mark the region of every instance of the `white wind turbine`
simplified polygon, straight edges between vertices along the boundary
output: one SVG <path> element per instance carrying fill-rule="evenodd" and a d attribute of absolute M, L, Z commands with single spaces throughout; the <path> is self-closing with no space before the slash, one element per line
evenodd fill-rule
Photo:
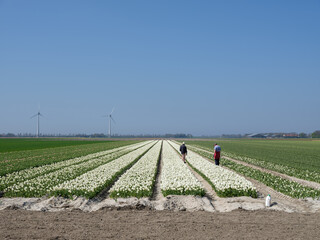
<path fill-rule="evenodd" d="M 40 132 L 40 116 L 43 117 L 44 117 L 40 112 L 40 106 L 38 112 L 38 113 L 32 116 L 31 119 L 37 116 L 37 132 L 36 136 L 38 139 Z"/>
<path fill-rule="evenodd" d="M 112 116 L 112 112 L 113 113 L 115 108 L 114 107 L 109 115 L 105 115 L 102 117 L 108 117 L 109 119 L 109 126 L 108 133 L 110 139 L 111 137 L 111 120 L 115 123 L 116 123 Z"/>

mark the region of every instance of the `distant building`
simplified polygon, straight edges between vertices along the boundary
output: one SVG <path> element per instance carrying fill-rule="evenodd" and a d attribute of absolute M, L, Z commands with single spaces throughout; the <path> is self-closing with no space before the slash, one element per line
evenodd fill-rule
<path fill-rule="evenodd" d="M 284 136 L 282 137 L 287 138 L 297 138 L 300 136 L 296 133 L 286 133 L 282 135 Z"/>
<path fill-rule="evenodd" d="M 250 134 L 246 136 L 249 138 L 266 138 L 266 135 L 259 133 L 254 133 L 256 134 Z"/>

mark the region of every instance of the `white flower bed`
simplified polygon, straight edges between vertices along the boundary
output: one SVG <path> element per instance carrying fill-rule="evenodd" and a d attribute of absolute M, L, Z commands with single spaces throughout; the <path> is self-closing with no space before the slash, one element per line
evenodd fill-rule
<path fill-rule="evenodd" d="M 133 150 L 145 144 L 146 143 L 139 143 L 133 145 L 120 147 L 105 151 L 103 151 L 92 154 L 71 159 L 56 163 L 46 165 L 38 167 L 31 168 L 5 175 L 7 176 L 0 177 L 0 190 L 6 188 L 11 185 L 26 181 L 26 180 L 34 178 L 38 176 L 46 174 L 51 172 L 56 171 L 69 166 L 81 163 L 88 161 L 92 159 L 101 159 L 106 160 L 111 159 L 115 157 L 125 153 Z"/>
<path fill-rule="evenodd" d="M 207 180 L 212 185 L 219 196 L 236 196 L 247 195 L 252 196 L 250 195 L 256 196 L 256 190 L 252 183 L 241 176 L 231 171 L 225 169 L 219 166 L 217 166 L 205 159 L 199 155 L 189 150 L 187 158 L 188 163 Z M 171 141 L 170 140 L 170 144 L 177 150 L 179 150 L 179 145 Z"/>
<path fill-rule="evenodd" d="M 26 181 L 17 183 L 7 187 L 4 191 L 7 196 L 22 196 L 26 197 L 37 196 L 42 196 L 50 192 L 53 188 L 55 186 L 64 182 L 72 179 L 84 173 L 100 166 L 101 165 L 106 163 L 117 157 L 127 153 L 131 151 L 134 147 L 130 145 L 129 147 L 119 151 L 97 158 L 77 164 L 62 168 L 56 171 L 33 178 Z"/>
<path fill-rule="evenodd" d="M 204 196 L 205 192 L 201 184 L 192 173 L 173 148 L 169 145 L 167 141 L 164 141 L 163 145 L 162 154 L 162 159 L 163 163 L 161 177 L 161 185 L 160 183 L 161 190 L 164 196 L 171 194 L 180 195 L 200 195 Z"/>
<path fill-rule="evenodd" d="M 156 145 L 151 148 L 137 163 L 124 174 L 120 178 L 110 190 L 110 196 L 115 198 L 120 197 L 128 197 L 132 196 L 137 197 L 151 197 L 157 171 L 157 165 L 159 158 L 162 142 L 163 141 L 159 141 Z"/>
<path fill-rule="evenodd" d="M 53 188 L 53 192 L 66 196 L 79 195 L 89 197 L 89 198 L 94 196 L 98 193 L 104 188 L 112 184 L 116 177 L 128 168 L 132 164 L 145 152 L 155 143 L 152 142 L 119 158 L 115 160 L 103 165 L 76 178 L 69 181 L 63 183 Z"/>

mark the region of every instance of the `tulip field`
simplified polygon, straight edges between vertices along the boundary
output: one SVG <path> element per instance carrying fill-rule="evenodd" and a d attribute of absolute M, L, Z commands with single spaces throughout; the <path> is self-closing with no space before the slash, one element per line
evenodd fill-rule
<path fill-rule="evenodd" d="M 193 168 L 208 181 L 215 190 L 219 196 L 249 196 L 256 197 L 256 192 L 255 188 L 251 182 L 240 176 L 231 171 L 225 169 L 219 166 L 214 165 L 205 159 L 191 151 L 189 151 L 187 160 L 191 166 Z M 172 142 L 172 144 L 177 151 L 179 149 L 179 145 Z"/>
<path fill-rule="evenodd" d="M 180 143 L 172 140 L 150 140 L 142 141 L 95 142 L 88 144 L 82 142 L 78 145 L 74 142 L 69 146 L 65 144 L 52 147 L 53 143 L 46 143 L 40 148 L 21 149 L 16 151 L 0 152 L 0 165 L 4 167 L 0 173 L 0 192 L 3 197 L 24 197 L 61 196 L 70 198 L 77 196 L 92 198 L 99 195 L 102 191 L 107 192 L 108 196 L 112 198 L 144 197 L 151 198 L 154 194 L 157 183 L 162 196 L 173 195 L 185 195 L 204 196 L 207 192 L 201 181 L 207 181 L 219 197 L 228 197 L 247 196 L 255 198 L 259 195 L 255 186 L 250 179 L 261 182 L 277 191 L 294 198 L 304 198 L 308 197 L 319 198 L 320 190 L 305 186 L 293 181 L 228 160 L 226 157 L 231 157 L 241 161 L 292 175 L 305 179 L 310 179 L 319 183 L 320 172 L 307 169 L 298 170 L 294 167 L 274 163 L 264 160 L 256 161 L 253 157 L 237 155 L 233 152 L 224 151 L 220 166 L 216 166 L 212 160 L 212 150 L 200 141 L 187 143 L 188 148 L 187 163 L 182 162 L 179 152 Z M 200 174 L 200 178 L 195 173 Z"/>
<path fill-rule="evenodd" d="M 318 162 L 314 159 L 319 159 L 319 155 L 313 155 L 316 150 L 314 150 L 311 154 L 306 153 L 306 159 L 308 159 L 308 155 L 314 156 L 311 163 L 306 160 L 304 168 L 294 167 L 291 165 L 289 166 L 280 161 L 280 163 L 274 163 L 261 159 L 266 159 L 264 156 L 259 159 L 234 153 L 233 152 L 223 151 L 221 161 L 220 159 L 221 165 L 242 175 L 256 180 L 277 191 L 294 198 L 305 198 L 309 197 L 314 198 L 320 198 L 320 190 L 310 187 L 302 185 L 294 181 L 262 171 L 229 160 L 228 158 L 231 158 L 270 170 L 292 176 L 302 179 L 309 180 L 313 182 L 320 182 L 320 168 L 316 166 L 311 170 L 309 170 L 312 165 Z M 213 160 L 213 142 L 197 141 L 199 142 L 192 142 L 188 147 L 200 155 Z M 236 145 L 237 141 L 233 144 Z M 223 146 L 222 142 L 221 146 Z M 285 151 L 284 147 L 283 151 Z"/>
<path fill-rule="evenodd" d="M 163 169 L 161 177 L 161 190 L 164 195 L 172 194 L 176 194 L 180 195 L 187 194 L 204 195 L 204 190 L 200 183 L 183 162 L 179 157 L 175 151 L 166 140 L 163 145 Z"/>
<path fill-rule="evenodd" d="M 112 197 L 151 197 L 153 188 L 156 180 L 157 168 L 158 163 L 160 158 L 161 147 L 161 143 L 159 140 L 150 150 L 148 153 L 141 157 L 138 162 L 123 175 L 115 184 L 110 191 Z"/>

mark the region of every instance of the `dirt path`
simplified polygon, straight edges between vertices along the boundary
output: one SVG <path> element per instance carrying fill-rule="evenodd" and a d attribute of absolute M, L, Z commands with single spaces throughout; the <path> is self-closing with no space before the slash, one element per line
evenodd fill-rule
<path fill-rule="evenodd" d="M 229 213 L 222 213 L 194 212 L 144 211 L 110 211 L 102 210 L 90 213 L 78 212 L 38 212 L 18 210 L 6 210 L 0 212 L 0 239 L 188 239 L 296 239 L 318 239 L 320 232 L 320 214 L 289 213 L 273 211 L 246 211 L 240 210 Z"/>
<path fill-rule="evenodd" d="M 154 191 L 152 196 L 151 199 L 152 200 L 158 201 L 164 198 L 164 197 L 161 191 L 161 185 L 160 187 L 161 181 L 161 175 L 163 163 L 162 158 L 162 153 L 163 141 L 162 143 L 161 151 L 160 155 L 160 159 L 158 164 L 156 180 Z"/>

